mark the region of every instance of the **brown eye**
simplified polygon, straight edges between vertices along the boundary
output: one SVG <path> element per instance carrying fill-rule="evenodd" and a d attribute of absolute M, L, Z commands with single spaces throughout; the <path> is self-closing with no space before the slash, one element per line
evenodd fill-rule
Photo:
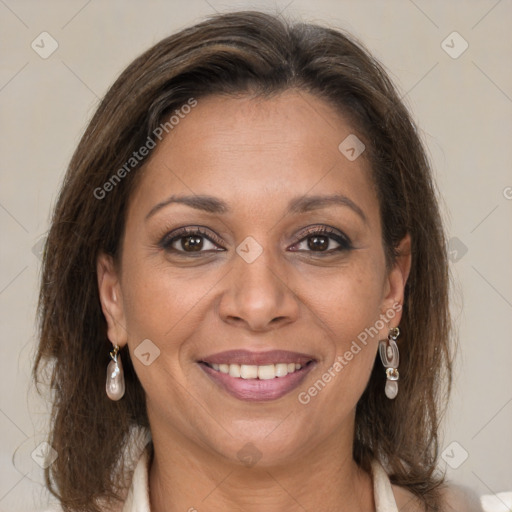
<path fill-rule="evenodd" d="M 200 251 L 203 247 L 203 236 L 192 235 L 190 236 L 182 237 L 177 240 L 181 242 L 181 247 L 187 252 L 196 252 Z"/>
<path fill-rule="evenodd" d="M 322 235 L 318 236 L 317 234 L 313 236 L 308 236 L 307 241 L 308 239 L 308 247 L 313 251 L 325 251 L 329 246 L 329 241 L 331 240 L 328 236 Z"/>
<path fill-rule="evenodd" d="M 352 247 L 350 240 L 344 235 L 342 233 L 329 228 L 316 228 L 307 232 L 305 237 L 303 238 L 293 246 L 295 251 L 311 252 L 320 254 L 323 253 L 331 254 L 337 252 L 350 250 Z M 307 248 L 300 248 L 306 243 Z"/>
<path fill-rule="evenodd" d="M 185 254 L 192 254 L 194 253 L 198 255 L 202 253 L 225 250 L 221 247 L 218 246 L 219 242 L 211 240 L 217 238 L 212 234 L 207 235 L 205 231 L 200 229 L 183 228 L 179 230 L 166 235 L 159 245 L 166 251 L 171 252 Z"/>

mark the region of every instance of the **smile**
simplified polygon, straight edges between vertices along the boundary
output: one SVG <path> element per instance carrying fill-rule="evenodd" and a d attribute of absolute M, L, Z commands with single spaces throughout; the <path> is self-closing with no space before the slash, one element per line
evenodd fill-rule
<path fill-rule="evenodd" d="M 200 367 L 220 388 L 239 400 L 250 401 L 264 401 L 275 400 L 287 394 L 300 385 L 308 373 L 314 366 L 315 361 L 310 355 L 284 351 L 254 352 L 243 350 L 239 351 L 231 351 L 213 355 L 198 361 Z"/>
<path fill-rule="evenodd" d="M 267 380 L 285 377 L 289 374 L 301 369 L 302 365 L 298 363 L 281 363 L 258 366 L 257 365 L 233 364 L 219 364 L 213 363 L 211 366 L 214 370 L 231 376 L 232 377 L 246 379 L 254 379 Z"/>

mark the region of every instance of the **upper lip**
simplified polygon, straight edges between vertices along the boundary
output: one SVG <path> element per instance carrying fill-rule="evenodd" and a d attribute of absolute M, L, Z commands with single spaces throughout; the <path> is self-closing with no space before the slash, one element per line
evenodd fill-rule
<path fill-rule="evenodd" d="M 262 352 L 256 352 L 243 349 L 236 349 L 213 354 L 200 359 L 199 362 L 211 364 L 233 364 L 258 365 L 265 365 L 281 363 L 297 363 L 304 365 L 311 361 L 315 360 L 313 356 L 307 354 L 296 352 L 281 350 L 273 350 Z"/>

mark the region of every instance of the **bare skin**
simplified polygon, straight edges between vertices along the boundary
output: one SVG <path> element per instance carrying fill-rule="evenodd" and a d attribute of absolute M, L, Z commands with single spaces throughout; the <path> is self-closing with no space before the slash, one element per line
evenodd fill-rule
<path fill-rule="evenodd" d="M 369 379 L 378 348 L 378 340 L 386 337 L 390 327 L 399 326 L 404 288 L 410 269 L 410 239 L 406 236 L 400 245 L 400 255 L 390 270 L 386 267 L 378 202 L 364 154 L 351 162 L 337 148 L 355 130 L 325 102 L 304 92 L 287 91 L 270 99 L 214 96 L 199 100 L 196 108 L 156 147 L 129 205 L 120 267 L 104 254 L 98 260 L 100 297 L 107 322 L 109 340 L 121 346 L 128 344 L 134 366 L 147 397 L 147 406 L 155 452 L 149 475 L 152 512 L 171 512 L 188 510 L 270 512 L 316 510 L 331 511 L 370 512 L 375 510 L 371 475 L 359 469 L 352 457 L 355 407 Z M 233 397 L 209 377 L 199 361 L 214 353 L 240 348 L 257 352 L 279 349 L 312 355 L 314 362 L 298 388 L 274 400 L 248 401 Z M 298 401 L 299 392 L 306 392 L 347 352 L 359 334 L 373 325 L 380 331 L 306 404 Z M 164 204 L 170 196 L 210 195 L 226 203 L 230 211 L 215 214 L 176 203 Z M 305 196 L 326 196 L 336 194 L 346 197 L 342 204 L 329 203 L 305 212 L 286 212 L 291 200 Z M 159 357 L 146 367 L 133 352 L 147 338 L 161 351 Z M 250 235 L 264 251 L 250 263 L 235 250 Z M 189 237 L 170 240 L 178 228 L 200 226 L 203 234 L 191 236 L 199 250 L 192 250 Z M 394 488 L 400 510 L 411 510 L 411 493 Z M 376 322 L 393 309 L 393 317 L 384 326 Z M 333 231 L 314 235 L 305 227 Z M 253 458 L 254 465 L 240 460 L 244 453 Z"/>

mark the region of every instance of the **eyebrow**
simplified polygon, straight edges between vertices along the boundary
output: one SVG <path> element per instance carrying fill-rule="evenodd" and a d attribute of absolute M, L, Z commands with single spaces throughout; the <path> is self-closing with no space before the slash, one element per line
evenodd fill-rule
<path fill-rule="evenodd" d="M 345 206 L 351 209 L 366 223 L 368 222 L 367 218 L 362 209 L 347 196 L 338 194 L 326 195 L 302 196 L 291 199 L 286 212 L 299 214 L 332 206 Z M 219 214 L 229 213 L 231 210 L 227 203 L 222 200 L 212 196 L 206 195 L 180 196 L 173 195 L 157 204 L 152 208 L 146 216 L 146 220 L 168 205 L 173 204 L 183 204 L 192 208 L 210 213 Z"/>

